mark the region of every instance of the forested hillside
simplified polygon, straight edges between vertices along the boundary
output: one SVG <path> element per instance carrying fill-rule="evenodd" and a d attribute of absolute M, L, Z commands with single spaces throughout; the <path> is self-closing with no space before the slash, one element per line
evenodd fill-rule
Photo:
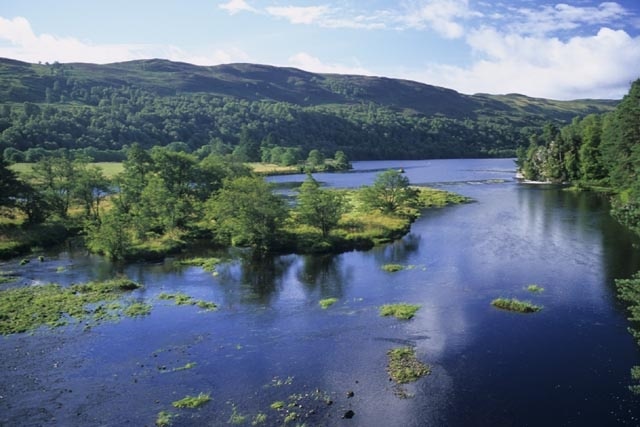
<path fill-rule="evenodd" d="M 517 146 L 527 144 L 529 136 L 550 120 L 559 125 L 569 123 L 573 117 L 610 111 L 618 102 L 597 100 L 557 101 L 530 98 L 520 95 L 464 95 L 451 90 L 409 81 L 385 78 L 311 73 L 295 69 L 247 64 L 236 64 L 206 67 L 160 60 L 142 60 L 103 65 L 87 64 L 31 64 L 0 58 L 0 148 L 9 161 L 36 161 L 50 150 L 79 150 L 97 160 L 121 160 L 124 156 L 122 149 L 137 142 L 144 148 L 167 145 L 204 156 L 209 153 L 232 154 L 239 160 L 265 160 L 280 164 L 291 160 L 291 155 L 302 159 L 315 147 L 328 156 L 341 149 L 352 159 L 472 157 L 513 155 Z M 288 147 L 289 159 L 280 159 Z"/>

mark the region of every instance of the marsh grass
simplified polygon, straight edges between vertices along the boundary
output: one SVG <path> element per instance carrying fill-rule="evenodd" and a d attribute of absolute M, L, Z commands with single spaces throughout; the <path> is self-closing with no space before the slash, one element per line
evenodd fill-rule
<path fill-rule="evenodd" d="M 175 305 L 194 305 L 198 307 L 207 311 L 213 311 L 217 309 L 217 305 L 215 303 L 203 300 L 194 299 L 194 298 L 186 294 L 182 293 L 164 293 L 159 294 L 158 298 L 162 300 L 173 300 Z"/>
<path fill-rule="evenodd" d="M 515 298 L 507 299 L 509 298 L 496 298 L 491 303 L 494 307 L 499 308 L 505 310 L 512 311 L 520 313 L 533 313 L 541 310 L 542 306 L 536 305 L 528 301 L 522 301 Z"/>
<path fill-rule="evenodd" d="M 404 320 L 408 320 L 414 317 L 415 313 L 421 308 L 421 305 L 417 305 L 404 303 L 399 303 L 395 304 L 386 304 L 380 307 L 380 315 L 384 317 L 387 316 L 393 316 L 399 319 Z"/>
<path fill-rule="evenodd" d="M 129 305 L 123 310 L 123 315 L 130 317 L 137 317 L 149 315 L 151 313 L 152 307 L 150 304 L 136 302 Z"/>
<path fill-rule="evenodd" d="M 392 349 L 387 352 L 388 360 L 387 372 L 392 380 L 398 384 L 403 384 L 415 381 L 424 376 L 430 374 L 431 370 L 430 366 L 419 361 L 416 356 L 415 350 L 410 347 L 402 347 Z"/>
<path fill-rule="evenodd" d="M 400 271 L 405 269 L 405 266 L 404 266 L 400 264 L 385 264 L 380 268 L 383 270 L 391 273 Z"/>
<path fill-rule="evenodd" d="M 157 416 L 155 423 L 156 427 L 168 427 L 172 425 L 173 414 L 170 413 L 166 411 L 160 411 Z"/>
<path fill-rule="evenodd" d="M 333 297 L 331 298 L 322 299 L 319 301 L 319 305 L 320 305 L 322 309 L 327 309 L 338 301 L 338 299 Z"/>
<path fill-rule="evenodd" d="M 188 395 L 182 399 L 172 402 L 172 405 L 176 408 L 181 408 L 179 409 L 188 408 L 197 408 L 211 401 L 210 393 L 200 393 L 196 396 L 190 396 Z"/>
<path fill-rule="evenodd" d="M 542 287 L 536 284 L 529 284 L 528 286 L 527 284 L 526 290 L 533 293 L 540 293 L 544 291 L 544 287 Z"/>
<path fill-rule="evenodd" d="M 186 259 L 177 261 L 177 264 L 181 265 L 202 267 L 204 271 L 211 272 L 215 272 L 216 266 L 222 261 L 218 258 L 212 257 L 207 258 L 201 257 Z"/>
<path fill-rule="evenodd" d="M 21 287 L 0 291 L 0 334 L 6 335 L 34 330 L 42 326 L 57 327 L 73 323 L 85 322 L 92 324 L 107 320 L 117 320 L 131 304 L 122 304 L 118 302 L 123 294 L 141 287 L 142 286 L 128 279 L 114 279 L 102 282 L 92 282 L 64 287 L 55 284 Z M 135 307 L 132 312 L 138 312 L 142 307 Z"/>

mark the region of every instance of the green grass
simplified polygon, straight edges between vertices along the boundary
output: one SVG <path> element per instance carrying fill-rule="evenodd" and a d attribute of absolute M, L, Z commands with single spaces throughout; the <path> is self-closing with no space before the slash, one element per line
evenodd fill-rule
<path fill-rule="evenodd" d="M 120 162 L 94 162 L 89 164 L 90 168 L 94 166 L 101 168 L 103 173 L 105 177 L 109 178 L 113 178 L 124 170 L 124 164 Z M 9 166 L 9 168 L 17 173 L 21 176 L 27 175 L 31 173 L 33 169 L 34 163 L 16 163 Z"/>
<path fill-rule="evenodd" d="M 339 300 L 336 298 L 327 298 L 319 301 L 319 304 L 323 310 L 328 308 L 337 302 Z"/>
<path fill-rule="evenodd" d="M 136 303 L 122 306 L 118 301 L 124 293 L 140 288 L 142 286 L 127 279 L 114 279 L 102 282 L 92 282 L 64 287 L 54 284 L 31 286 L 16 288 L 0 291 L 0 334 L 4 335 L 32 331 L 42 326 L 57 327 L 72 323 L 85 322 L 89 324 L 95 324 L 105 320 L 114 320 L 119 318 L 122 314 L 127 315 L 128 307 L 135 306 L 129 314 L 140 313 L 142 309 Z"/>
<path fill-rule="evenodd" d="M 540 293 L 544 291 L 544 287 L 542 287 L 536 284 L 531 284 L 526 287 L 527 292 L 528 291 L 534 293 Z"/>
<path fill-rule="evenodd" d="M 415 313 L 421 308 L 421 305 L 415 305 L 404 303 L 399 303 L 395 304 L 386 304 L 380 307 L 380 316 L 393 316 L 399 319 L 404 320 L 408 320 L 414 317 Z"/>
<path fill-rule="evenodd" d="M 430 366 L 419 361 L 416 356 L 415 350 L 410 347 L 402 347 L 392 349 L 387 352 L 388 360 L 387 372 L 392 380 L 398 384 L 403 384 L 415 381 L 424 376 L 430 374 L 431 370 Z"/>
<path fill-rule="evenodd" d="M 523 301 L 513 298 L 510 299 L 506 298 L 497 298 L 490 303 L 495 307 L 505 310 L 517 312 L 522 313 L 533 313 L 541 310 L 542 307 L 527 301 Z"/>
<path fill-rule="evenodd" d="M 276 401 L 272 403 L 271 402 L 270 408 L 274 410 L 278 410 L 284 408 L 286 404 L 285 403 L 284 401 Z"/>
<path fill-rule="evenodd" d="M 211 401 L 210 393 L 200 393 L 196 396 L 187 396 L 182 399 L 172 402 L 172 405 L 176 408 L 197 408 Z"/>
<path fill-rule="evenodd" d="M 385 264 L 380 268 L 383 270 L 387 272 L 391 272 L 391 273 L 400 271 L 405 269 L 406 268 L 402 265 L 398 264 Z"/>
<path fill-rule="evenodd" d="M 260 425 L 266 423 L 267 419 L 267 415 L 263 413 L 259 412 L 261 413 L 256 414 L 252 420 L 251 425 L 253 426 Z"/>

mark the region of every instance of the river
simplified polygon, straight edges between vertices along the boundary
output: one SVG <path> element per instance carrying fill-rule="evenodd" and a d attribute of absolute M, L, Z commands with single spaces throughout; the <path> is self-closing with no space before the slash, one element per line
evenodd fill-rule
<path fill-rule="evenodd" d="M 151 315 L 87 328 L 76 326 L 0 338 L 0 424 L 8 426 L 37 425 L 91 426 L 108 425 L 152 426 L 160 410 L 174 413 L 174 426 L 243 424 L 266 420 L 262 425 L 282 425 L 284 414 L 269 407 L 275 401 L 284 401 L 306 426 L 567 426 L 639 425 L 640 399 L 629 391 L 631 365 L 640 364 L 640 352 L 629 333 L 624 306 L 617 301 L 613 281 L 640 270 L 639 241 L 609 217 L 607 200 L 600 195 L 565 191 L 557 186 L 517 184 L 512 159 L 355 162 L 352 173 L 316 174 L 316 179 L 328 187 L 355 187 L 372 183 L 378 171 L 402 167 L 412 184 L 434 186 L 474 198 L 474 203 L 426 211 L 402 240 L 367 251 L 328 256 L 280 256 L 257 261 L 238 252 L 236 259 L 219 266 L 217 276 L 195 267 L 176 267 L 170 258 L 161 263 L 116 265 L 71 245 L 44 254 L 46 260 L 19 267 L 19 259 L 1 263 L 0 270 L 17 272 L 20 285 L 54 281 L 64 285 L 123 274 L 145 285 L 131 297 L 154 304 Z M 404 345 L 414 346 L 419 359 L 432 367 L 431 374 L 404 388 L 409 397 L 401 397 L 385 371 L 387 350 Z M 539 312 L 525 316 L 492 308 L 490 301 L 501 296 L 523 298 L 545 307 Z M 179 292 L 218 303 L 219 310 L 206 313 L 193 306 L 177 306 L 157 298 L 161 292 Z M 390 302 L 407 302 L 423 306 L 411 321 L 379 317 L 379 306 Z M 171 402 L 201 392 L 210 393 L 212 401 L 196 410 L 172 409 Z M 269 178 L 285 188 L 304 179 L 302 174 Z M 390 262 L 410 267 L 394 274 L 380 268 Z M 326 310 L 319 307 L 319 299 L 336 296 L 338 302 Z M 533 294 L 525 289 L 529 283 L 544 287 L 544 292 Z M 192 362 L 193 369 L 173 370 Z M 353 418 L 342 418 L 350 410 Z"/>

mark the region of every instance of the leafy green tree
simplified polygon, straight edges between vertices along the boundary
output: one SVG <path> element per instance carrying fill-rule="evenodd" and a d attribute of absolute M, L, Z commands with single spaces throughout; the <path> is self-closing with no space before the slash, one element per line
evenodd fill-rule
<path fill-rule="evenodd" d="M 15 205 L 17 189 L 21 184 L 15 172 L 9 168 L 9 164 L 4 158 L 0 158 L 0 206 L 11 207 Z"/>
<path fill-rule="evenodd" d="M 104 214 L 100 221 L 88 221 L 85 227 L 85 242 L 88 248 L 93 252 L 102 254 L 114 260 L 123 259 L 131 252 L 132 244 L 132 238 L 130 232 L 129 216 L 115 210 L 113 210 Z"/>
<path fill-rule="evenodd" d="M 352 167 L 351 166 L 350 162 L 346 154 L 342 150 L 338 150 L 335 154 L 334 158 L 335 164 L 334 162 L 335 168 L 335 169 L 340 170 L 348 170 Z"/>
<path fill-rule="evenodd" d="M 311 174 L 308 174 L 306 179 L 301 186 L 297 198 L 297 217 L 300 222 L 320 229 L 322 233 L 323 237 L 327 237 L 332 229 L 336 227 L 343 213 L 345 213 L 347 208 L 347 203 L 344 196 L 335 191 L 328 190 L 320 188 L 320 184 L 315 180 Z"/>
<path fill-rule="evenodd" d="M 100 204 L 110 192 L 110 182 L 104 175 L 101 168 L 96 166 L 89 166 L 85 163 L 80 163 L 77 165 L 76 178 L 74 182 L 73 193 L 75 197 L 79 200 L 84 207 L 85 211 L 85 216 L 88 218 L 99 219 L 100 215 Z"/>
<path fill-rule="evenodd" d="M 73 161 L 67 156 L 61 157 L 46 157 L 35 164 L 32 170 L 30 179 L 36 191 L 40 193 L 42 197 L 51 210 L 64 220 L 68 217 L 69 208 L 73 199 L 75 182 L 77 178 L 77 168 Z"/>
<path fill-rule="evenodd" d="M 311 167 L 312 168 L 316 168 L 324 165 L 325 158 L 323 154 L 317 149 L 312 149 L 309 153 L 308 157 L 306 161 L 307 165 Z"/>
<path fill-rule="evenodd" d="M 378 174 L 372 186 L 362 188 L 361 196 L 363 204 L 372 209 L 378 209 L 385 213 L 395 213 L 402 209 L 415 206 L 417 199 L 417 191 L 410 187 L 408 178 L 398 171 L 393 169 L 390 169 L 386 171 Z"/>
<path fill-rule="evenodd" d="M 220 239 L 236 245 L 251 245 L 260 250 L 268 250 L 273 248 L 277 241 L 278 233 L 287 215 L 287 211 L 283 198 L 273 193 L 271 185 L 258 177 L 240 177 L 225 181 L 223 187 L 216 195 L 207 202 L 207 217 L 212 223 L 212 227 Z"/>

